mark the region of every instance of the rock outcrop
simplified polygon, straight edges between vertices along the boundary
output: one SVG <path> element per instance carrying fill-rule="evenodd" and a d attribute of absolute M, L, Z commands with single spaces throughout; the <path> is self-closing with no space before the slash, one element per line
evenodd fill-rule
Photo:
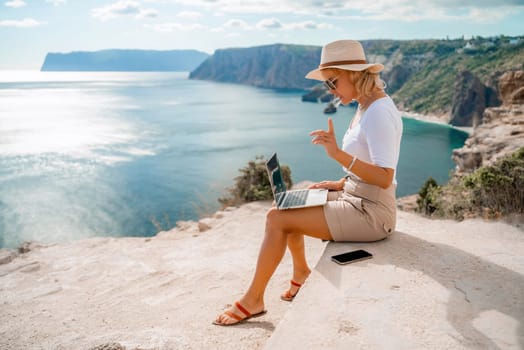
<path fill-rule="evenodd" d="M 499 100 L 496 96 L 494 89 L 485 85 L 474 75 L 469 71 L 463 71 L 458 73 L 455 83 L 450 119 L 449 123 L 456 126 L 471 126 L 475 127 L 482 123 L 482 118 L 485 108 L 495 106 L 500 104 Z"/>
<path fill-rule="evenodd" d="M 325 103 L 329 102 L 333 100 L 333 95 L 331 95 L 321 84 L 312 88 L 311 91 L 303 95 L 302 96 L 302 101 L 307 102 L 321 102 Z"/>
<path fill-rule="evenodd" d="M 524 71 L 515 71 L 511 72 L 508 72 L 501 77 L 499 85 L 500 93 L 502 97 L 503 104 L 506 105 L 524 104 Z"/>
<path fill-rule="evenodd" d="M 259 87 L 279 89 L 303 89 L 313 87 L 317 82 L 305 78 L 307 72 L 318 65 L 321 48 L 313 46 L 276 44 L 247 48 L 222 49 L 217 51 L 190 74 L 189 78 L 250 85 Z"/>
<path fill-rule="evenodd" d="M 514 152 L 524 146 L 524 71 L 511 71 L 503 74 L 499 80 L 499 89 L 503 103 L 501 106 L 486 109 L 483 114 L 483 123 L 477 126 L 462 148 L 454 150 L 452 158 L 457 165 L 457 171 L 466 172 L 472 171 L 481 166 L 490 165 L 499 158 L 506 155 Z"/>
<path fill-rule="evenodd" d="M 398 64 L 400 65 L 395 65 L 390 68 L 388 66 L 383 74 L 383 78 L 387 83 L 388 92 L 394 92 L 401 88 L 411 77 L 412 75 L 416 73 L 419 68 L 406 65 Z"/>

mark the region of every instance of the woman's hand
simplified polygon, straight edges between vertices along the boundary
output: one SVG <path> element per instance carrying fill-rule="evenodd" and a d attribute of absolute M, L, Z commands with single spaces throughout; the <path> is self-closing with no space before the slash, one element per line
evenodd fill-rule
<path fill-rule="evenodd" d="M 326 189 L 334 191 L 339 191 L 343 190 L 345 180 L 343 177 L 341 180 L 337 181 L 323 181 L 316 183 L 313 184 L 308 187 L 310 189 Z"/>
<path fill-rule="evenodd" d="M 326 153 L 333 159 L 339 150 L 336 140 L 334 130 L 332 118 L 328 118 L 328 131 L 320 130 L 311 131 L 310 136 L 313 136 L 312 143 L 317 144 L 324 146 Z"/>

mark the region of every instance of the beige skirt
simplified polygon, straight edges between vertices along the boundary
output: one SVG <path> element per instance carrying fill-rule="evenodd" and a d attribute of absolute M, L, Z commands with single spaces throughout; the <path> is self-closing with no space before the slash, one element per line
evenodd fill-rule
<path fill-rule="evenodd" d="M 396 222 L 396 205 L 395 194 L 396 186 L 392 185 L 386 189 L 365 183 L 358 179 L 353 177 L 348 177 L 344 187 L 344 191 L 330 191 L 328 195 L 328 201 L 324 206 L 324 213 L 329 229 L 334 241 L 370 242 L 384 239 L 394 231 Z"/>

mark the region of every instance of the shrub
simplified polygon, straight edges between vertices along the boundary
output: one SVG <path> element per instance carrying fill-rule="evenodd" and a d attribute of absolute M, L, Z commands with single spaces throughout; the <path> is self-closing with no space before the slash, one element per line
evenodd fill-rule
<path fill-rule="evenodd" d="M 464 178 L 463 183 L 464 187 L 470 190 L 472 196 L 471 200 L 473 205 L 479 207 L 490 216 L 507 215 L 513 213 L 524 214 L 524 147 L 513 154 L 499 160 L 492 165 L 480 168 Z"/>
<path fill-rule="evenodd" d="M 524 147 L 513 154 L 500 159 L 490 166 L 481 167 L 469 175 L 461 176 L 455 174 L 445 186 L 438 186 L 434 179 L 429 178 L 420 190 L 417 202 L 419 211 L 429 215 L 458 219 L 473 216 L 483 216 L 489 218 L 505 216 L 512 214 L 524 214 Z"/>
<path fill-rule="evenodd" d="M 430 216 L 437 208 L 436 201 L 440 187 L 435 180 L 431 176 L 424 184 L 418 194 L 419 196 L 417 200 L 418 210 Z"/>
<path fill-rule="evenodd" d="M 269 181 L 266 169 L 266 159 L 262 156 L 258 156 L 253 160 L 249 161 L 246 167 L 239 169 L 240 175 L 235 178 L 235 185 L 232 187 L 227 189 L 229 193 L 229 196 L 220 198 L 217 200 L 224 206 L 235 206 L 243 203 L 260 200 L 268 200 L 273 198 L 272 192 Z M 281 165 L 281 169 L 284 182 L 289 189 L 292 186 L 291 171 L 289 167 L 285 165 Z"/>
<path fill-rule="evenodd" d="M 463 186 L 462 180 L 462 176 L 453 175 L 448 183 L 442 186 L 432 192 L 432 203 L 435 208 L 434 212 L 430 215 L 441 217 L 450 218 L 457 220 L 462 220 L 467 217 L 474 217 L 476 214 L 471 202 L 471 196 L 470 191 Z"/>

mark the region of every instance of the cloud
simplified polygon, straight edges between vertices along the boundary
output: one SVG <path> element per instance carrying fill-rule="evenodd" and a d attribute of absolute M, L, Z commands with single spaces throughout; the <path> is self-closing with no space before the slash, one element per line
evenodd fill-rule
<path fill-rule="evenodd" d="M 275 18 L 268 18 L 262 20 L 257 23 L 256 27 L 260 29 L 279 29 L 283 27 L 282 23 L 277 19 Z"/>
<path fill-rule="evenodd" d="M 275 18 L 268 18 L 262 20 L 257 23 L 256 27 L 261 30 L 309 30 L 328 29 L 332 29 L 334 25 L 323 23 L 317 23 L 313 21 L 309 20 L 310 21 L 297 22 L 283 23 L 279 20 Z"/>
<path fill-rule="evenodd" d="M 273 18 L 266 18 L 259 21 L 254 25 L 252 25 L 241 19 L 236 18 L 228 20 L 220 26 L 208 29 L 212 32 L 227 32 L 232 33 L 231 30 L 236 30 L 235 34 L 239 35 L 238 31 L 254 31 L 252 30 L 267 31 L 292 30 L 311 30 L 334 29 L 333 25 L 325 23 L 318 23 L 314 21 L 292 22 L 285 23 L 276 18 L 272 17 Z M 176 26 L 183 26 L 177 23 Z M 196 28 L 200 30 L 204 28 Z"/>
<path fill-rule="evenodd" d="M 27 28 L 37 27 L 43 25 L 47 24 L 47 22 L 41 22 L 31 18 L 26 18 L 22 20 L 1 20 L 0 22 L 0 26 L 6 27 Z"/>
<path fill-rule="evenodd" d="M 214 12 L 219 11 L 223 13 L 246 13 L 257 14 L 274 12 L 276 7 L 280 7 L 281 1 L 261 0 L 256 1 L 236 0 L 174 0 L 175 3 L 194 7 L 199 7 L 209 11 L 213 11 Z"/>
<path fill-rule="evenodd" d="M 179 12 L 176 16 L 179 18 L 181 18 L 189 20 L 197 20 L 201 18 L 202 16 L 203 15 L 199 12 L 191 11 L 181 11 L 183 12 Z"/>
<path fill-rule="evenodd" d="M 153 18 L 158 16 L 158 12 L 153 9 L 144 9 L 138 1 L 128 0 L 122 0 L 113 4 L 103 7 L 92 9 L 92 16 L 101 20 L 107 20 L 118 17 L 125 16 L 132 16 L 138 19 L 143 18 Z"/>
<path fill-rule="evenodd" d="M 313 18 L 329 17 L 341 19 L 347 18 L 352 19 L 411 21 L 433 20 L 437 19 L 454 20 L 486 21 L 487 17 L 483 13 L 490 13 L 498 19 L 503 18 L 518 11 L 524 11 L 524 4 L 522 0 L 427 0 L 422 3 L 411 0 L 354 0 L 350 1 L 344 0 L 263 0 L 252 1 L 238 0 L 170 0 L 178 4 L 182 4 L 215 12 L 219 11 L 224 14 L 254 14 L 259 15 L 286 14 L 290 13 Z M 507 9 L 512 8 L 513 12 Z"/>
<path fill-rule="evenodd" d="M 251 26 L 246 22 L 242 20 L 238 19 L 230 19 L 232 20 L 228 20 L 223 26 L 224 28 L 235 29 L 247 30 L 251 30 L 254 28 Z"/>
<path fill-rule="evenodd" d="M 354 0 L 350 2 L 345 0 L 332 0 L 328 1 L 308 0 L 282 0 L 290 7 L 299 9 L 303 7 L 306 11 L 320 13 L 326 11 L 332 14 L 336 15 L 336 11 L 347 11 L 356 10 L 360 12 L 378 14 L 388 11 L 399 9 L 403 12 L 407 12 L 402 9 L 408 8 L 413 12 L 427 13 L 435 9 L 440 9 L 446 11 L 455 11 L 465 9 L 502 8 L 509 6 L 524 6 L 522 0 L 427 0 L 422 3 L 413 2 L 412 0 L 377 0 L 373 1 L 365 0 Z M 266 1 L 271 2 L 271 0 Z"/>
<path fill-rule="evenodd" d="M 154 18 L 158 17 L 158 11 L 157 11 L 153 9 L 142 9 L 136 16 L 136 18 Z"/>
<path fill-rule="evenodd" d="M 485 7 L 479 6 L 473 6 L 466 1 L 462 3 L 458 2 L 452 3 L 445 0 L 431 0 L 422 6 L 420 6 L 408 0 L 399 0 L 389 1 L 385 4 L 380 2 L 375 2 L 370 6 L 366 7 L 365 0 L 357 0 L 353 5 L 360 9 L 356 14 L 350 14 L 345 18 L 349 19 L 372 20 L 382 21 L 387 20 L 410 22 L 431 20 L 448 21 L 469 21 L 474 23 L 497 22 L 512 14 L 524 11 L 524 5 L 520 6 L 500 6 L 500 3 L 509 2 L 513 0 L 503 0 L 498 3 L 486 0 L 478 2 L 484 3 Z"/>
<path fill-rule="evenodd" d="M 319 9 L 327 11 L 347 7 L 348 0 L 329 0 L 325 1 L 317 0 L 258 0 L 254 1 L 238 0 L 171 0 L 175 3 L 195 7 L 199 7 L 209 11 L 219 11 L 223 13 L 250 14 L 264 15 L 265 14 L 304 14 L 319 15 Z"/>
<path fill-rule="evenodd" d="M 47 3 L 51 3 L 55 6 L 58 6 L 63 5 L 68 1 L 64 0 L 46 0 Z"/>
<path fill-rule="evenodd" d="M 497 7 L 503 7 L 519 5 L 521 6 L 523 5 L 522 0 L 462 0 L 458 1 L 454 0 L 429 0 L 429 3 L 436 7 L 456 9 L 465 7 L 470 8 L 484 8 L 488 7 L 492 8 Z"/>
<path fill-rule="evenodd" d="M 320 3 L 315 0 L 308 0 L 303 6 L 307 9 L 317 11 L 318 14 L 333 16 L 340 18 L 368 20 L 391 20 L 409 22 L 431 20 L 462 21 L 483 22 L 500 20 L 515 13 L 524 11 L 524 4 L 522 0 L 426 0 L 423 5 L 409 0 L 376 0 L 372 2 L 368 0 L 354 0 L 350 3 L 345 1 L 333 1 L 325 3 Z M 296 0 L 286 0 L 292 2 Z"/>
<path fill-rule="evenodd" d="M 21 0 L 14 0 L 5 2 L 5 7 L 18 8 L 23 7 L 27 5 L 25 1 Z"/>
<path fill-rule="evenodd" d="M 305 22 L 290 23 L 285 25 L 283 29 L 290 30 L 311 30 L 328 29 L 332 29 L 333 25 L 325 23 L 317 23 L 313 21 L 303 21 Z"/>
<path fill-rule="evenodd" d="M 507 7 L 505 8 L 501 8 L 494 10 L 495 9 L 483 8 L 473 9 L 468 13 L 467 17 L 477 22 L 495 22 L 500 21 L 509 16 L 515 13 L 515 8 L 511 7 Z M 524 6 L 521 10 L 524 11 Z"/>
<path fill-rule="evenodd" d="M 197 30 L 203 30 L 208 28 L 204 25 L 193 23 L 195 24 L 185 24 L 174 22 L 166 22 L 168 23 L 163 23 L 151 25 L 146 25 L 144 26 L 158 32 L 187 32 Z"/>

